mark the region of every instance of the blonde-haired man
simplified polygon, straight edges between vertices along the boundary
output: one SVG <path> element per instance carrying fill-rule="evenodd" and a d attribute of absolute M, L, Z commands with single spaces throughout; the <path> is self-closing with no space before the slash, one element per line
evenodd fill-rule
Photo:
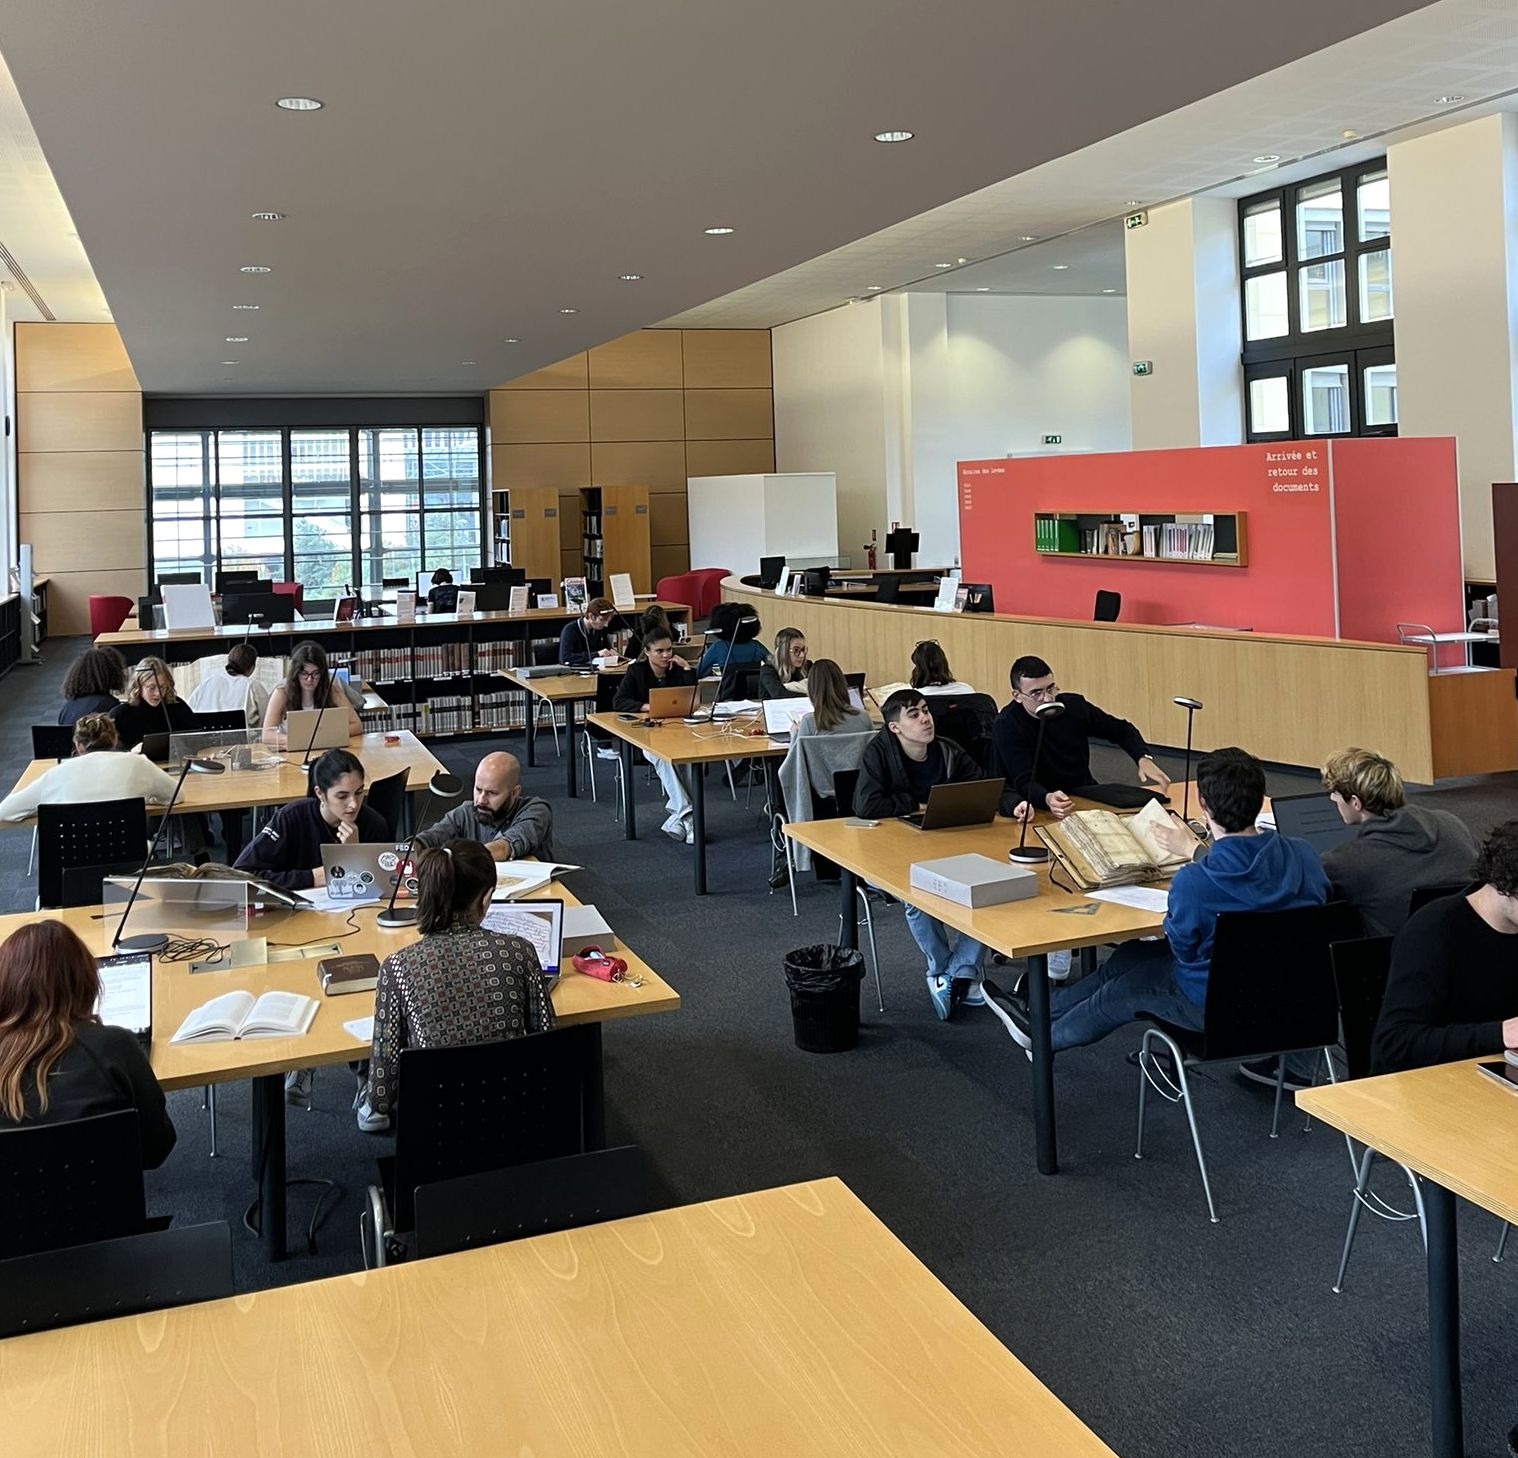
<path fill-rule="evenodd" d="M 1335 895 L 1358 908 L 1367 935 L 1395 935 L 1408 919 L 1411 893 L 1418 887 L 1467 884 L 1475 880 L 1478 848 L 1466 825 L 1449 812 L 1408 803 L 1400 771 L 1390 760 L 1369 750 L 1353 747 L 1331 754 L 1321 769 L 1322 782 L 1344 823 L 1359 827 L 1359 834 L 1325 854 L 1323 863 Z"/>

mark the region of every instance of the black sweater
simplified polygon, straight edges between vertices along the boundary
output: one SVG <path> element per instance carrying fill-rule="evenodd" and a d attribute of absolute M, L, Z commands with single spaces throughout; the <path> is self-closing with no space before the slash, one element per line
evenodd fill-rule
<path fill-rule="evenodd" d="M 144 702 L 134 704 L 126 702 L 119 703 L 111 714 L 116 726 L 121 749 L 133 749 L 148 735 L 156 733 L 188 733 L 197 730 L 197 717 L 183 700 L 151 706 Z"/>
<path fill-rule="evenodd" d="M 120 703 L 113 695 L 106 693 L 85 696 L 66 700 L 59 712 L 57 722 L 60 726 L 74 726 L 81 717 L 90 714 L 104 713 L 110 716 Z"/>
<path fill-rule="evenodd" d="M 313 869 L 322 865 L 321 846 L 338 844 L 336 830 L 327 824 L 314 797 L 281 806 L 261 832 L 244 847 L 233 868 L 248 872 L 282 888 L 300 890 L 315 886 Z M 366 804 L 360 810 L 357 822 L 358 841 L 368 843 L 394 842 L 383 817 Z"/>
<path fill-rule="evenodd" d="M 1046 808 L 1046 796 L 1052 791 L 1069 792 L 1094 782 L 1090 764 L 1090 736 L 1107 740 L 1136 761 L 1150 751 L 1135 725 L 1110 715 L 1075 693 L 1060 693 L 1057 698 L 1065 707 L 1064 714 L 1047 722 L 1038 765 L 1037 780 L 1033 779 L 1033 757 L 1040 722 L 1015 700 L 999 713 L 992 730 L 994 771 L 1002 774 L 1016 799 L 1029 799 L 1037 810 Z"/>
<path fill-rule="evenodd" d="M 648 702 L 650 688 L 676 688 L 688 686 L 696 682 L 696 674 L 678 659 L 673 662 L 662 680 L 655 677 L 647 659 L 640 659 L 629 666 L 618 687 L 613 702 L 614 711 L 621 713 L 641 713 Z"/>
<path fill-rule="evenodd" d="M 39 1111 L 35 1080 L 30 1074 L 23 1079 L 24 1124 L 53 1124 L 133 1108 L 138 1115 L 143 1167 L 150 1169 L 160 1166 L 176 1143 L 176 1131 L 166 1109 L 165 1097 L 135 1036 L 125 1029 L 83 1021 L 73 1024 L 74 1040 L 48 1071 L 48 1107 Z M 13 1123 L 0 1114 L 0 1128 Z"/>
<path fill-rule="evenodd" d="M 561 664 L 578 666 L 589 664 L 592 658 L 605 652 L 609 645 L 609 630 L 587 628 L 583 618 L 577 618 L 566 625 L 560 634 L 558 660 Z"/>
<path fill-rule="evenodd" d="M 1412 917 L 1394 941 L 1389 979 L 1372 1049 L 1372 1072 L 1392 1072 L 1482 1056 L 1500 1056 L 1503 1050 L 1502 1022 L 1518 1015 L 1518 935 L 1500 933 L 1489 926 L 1461 895 L 1434 900 Z"/>
<path fill-rule="evenodd" d="M 853 812 L 862 818 L 881 819 L 914 813 L 923 801 L 911 785 L 906 758 L 889 727 L 882 729 L 866 747 L 861 759 Z M 954 783 L 985 778 L 984 772 L 971 756 L 952 740 L 937 737 L 929 748 L 941 751 L 940 772 L 935 783 Z"/>

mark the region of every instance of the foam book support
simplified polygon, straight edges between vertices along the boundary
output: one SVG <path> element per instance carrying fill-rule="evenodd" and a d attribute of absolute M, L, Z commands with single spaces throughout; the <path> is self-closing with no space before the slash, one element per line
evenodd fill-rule
<path fill-rule="evenodd" d="M 1037 894 L 1038 878 L 1034 872 L 1022 867 L 997 862 L 983 855 L 972 853 L 913 863 L 910 868 L 910 885 L 915 889 L 922 890 L 971 908 L 979 908 L 1032 897 Z"/>

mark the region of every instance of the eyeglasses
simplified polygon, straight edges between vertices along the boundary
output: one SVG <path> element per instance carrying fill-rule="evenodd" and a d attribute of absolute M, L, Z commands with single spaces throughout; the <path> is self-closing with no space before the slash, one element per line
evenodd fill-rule
<path fill-rule="evenodd" d="M 1021 690 L 1017 691 L 1016 696 L 1032 702 L 1050 702 L 1057 698 L 1059 691 L 1058 684 L 1052 682 L 1046 686 L 1030 691 Z"/>

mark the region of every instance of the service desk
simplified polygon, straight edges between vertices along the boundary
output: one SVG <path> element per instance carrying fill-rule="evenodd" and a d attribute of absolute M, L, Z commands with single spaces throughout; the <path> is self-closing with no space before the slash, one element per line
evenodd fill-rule
<path fill-rule="evenodd" d="M 1518 769 L 1518 708 L 1511 670 L 1429 676 L 1426 650 L 1419 646 L 1139 623 L 1101 623 L 1005 614 L 951 614 L 900 604 L 781 596 L 728 577 L 722 586 L 723 598 L 749 606 L 761 619 L 765 639 L 785 625 L 802 629 L 813 658 L 833 658 L 847 671 L 864 670 L 871 684 L 905 680 L 917 641 L 937 639 L 958 678 L 1006 703 L 1009 665 L 1020 655 L 1034 653 L 1050 662 L 1062 688 L 1081 693 L 1114 714 L 1133 721 L 1151 743 L 1176 745 L 1185 742 L 1185 712 L 1171 702 L 1175 694 L 1200 698 L 1206 706 L 1194 723 L 1198 748 L 1240 745 L 1268 762 L 1316 767 L 1335 749 L 1359 743 L 1391 757 L 1410 781 L 1423 784 L 1448 776 Z"/>

